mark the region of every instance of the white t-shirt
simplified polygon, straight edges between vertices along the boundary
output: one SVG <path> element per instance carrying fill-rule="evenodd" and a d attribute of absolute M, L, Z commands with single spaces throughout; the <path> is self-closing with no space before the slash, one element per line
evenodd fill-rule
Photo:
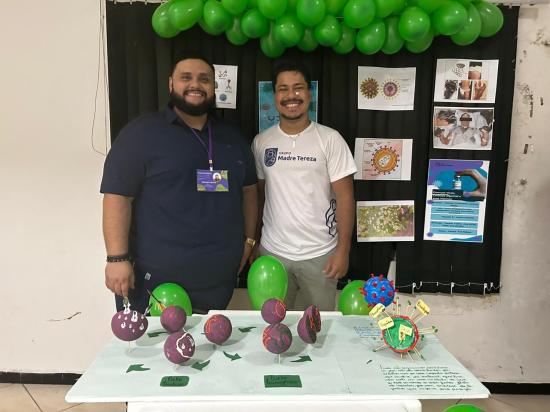
<path fill-rule="evenodd" d="M 353 174 L 357 171 L 353 156 L 347 144 L 337 131 L 312 121 L 305 130 L 294 136 L 285 133 L 276 125 L 257 135 L 251 147 L 255 156 L 258 179 L 265 180 L 265 204 L 263 214 L 263 225 L 261 243 L 268 251 L 292 260 L 306 260 L 325 255 L 337 245 L 336 202 L 331 183 L 345 177 Z"/>

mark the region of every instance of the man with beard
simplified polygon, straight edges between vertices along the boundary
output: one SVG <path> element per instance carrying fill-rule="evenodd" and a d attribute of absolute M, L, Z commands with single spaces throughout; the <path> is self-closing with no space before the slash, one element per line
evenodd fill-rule
<path fill-rule="evenodd" d="M 258 179 L 259 207 L 259 218 L 258 233 L 263 220 L 259 253 L 276 257 L 284 264 L 288 274 L 288 289 L 285 302 L 289 308 L 300 310 L 314 303 L 320 310 L 334 310 L 337 280 L 347 274 L 351 241 L 355 212 L 352 175 L 356 172 L 355 162 L 347 144 L 337 131 L 309 120 L 308 108 L 311 101 L 310 76 L 306 67 L 297 62 L 282 61 L 274 67 L 272 79 L 275 104 L 280 116 L 280 123 L 255 136 L 253 144 Z M 258 254 L 255 250 L 253 258 Z"/>
<path fill-rule="evenodd" d="M 105 273 L 106 286 L 116 295 L 118 311 L 122 306 L 122 297 L 128 297 L 131 307 L 142 312 L 148 307 L 149 292 L 162 283 L 176 283 L 183 287 L 189 295 L 194 312 L 203 313 L 211 309 L 225 309 L 232 295 L 237 276 L 253 249 L 257 214 L 257 201 L 256 176 L 253 157 L 248 144 L 236 127 L 212 116 L 209 112 L 215 105 L 214 67 L 203 58 L 194 56 L 177 61 L 169 79 L 170 102 L 164 111 L 142 116 L 132 121 L 120 132 L 106 159 L 101 189 L 104 194 L 103 209 L 103 228 L 107 254 Z"/>

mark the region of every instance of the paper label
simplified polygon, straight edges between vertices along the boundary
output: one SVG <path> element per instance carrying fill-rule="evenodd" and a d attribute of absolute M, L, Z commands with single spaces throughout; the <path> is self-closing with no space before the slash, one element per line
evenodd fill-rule
<path fill-rule="evenodd" d="M 302 386 L 301 380 L 299 375 L 264 375 L 264 388 L 291 387 L 297 387 L 301 388 Z"/>
<path fill-rule="evenodd" d="M 394 322 L 392 318 L 391 317 L 387 317 L 382 319 L 378 322 L 378 325 L 382 331 L 383 330 L 388 329 L 394 326 Z"/>
<path fill-rule="evenodd" d="M 187 385 L 189 381 L 189 377 L 187 376 L 165 376 L 161 379 L 160 386 L 163 387 L 182 387 L 187 386 Z"/>
<path fill-rule="evenodd" d="M 430 311 L 430 309 L 429 307 L 423 300 L 419 299 L 416 304 L 416 309 L 417 309 L 424 315 L 428 315 Z"/>
<path fill-rule="evenodd" d="M 376 318 L 378 317 L 385 308 L 385 307 L 383 304 L 379 303 L 373 307 L 369 313 L 370 316 L 375 319 Z"/>

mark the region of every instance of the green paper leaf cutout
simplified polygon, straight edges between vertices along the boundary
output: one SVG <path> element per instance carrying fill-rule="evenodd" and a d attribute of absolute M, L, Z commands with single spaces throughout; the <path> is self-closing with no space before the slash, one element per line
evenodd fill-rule
<path fill-rule="evenodd" d="M 143 364 L 134 364 L 129 366 L 126 372 L 127 373 L 135 371 L 136 372 L 141 372 L 146 371 L 151 369 L 149 368 L 145 368 L 144 369 Z"/>
<path fill-rule="evenodd" d="M 210 360 L 207 361 L 203 363 L 198 362 L 194 363 L 191 367 L 200 371 L 202 371 L 210 362 Z"/>
<path fill-rule="evenodd" d="M 246 333 L 251 331 L 252 329 L 257 328 L 253 326 L 251 327 L 238 328 L 240 332 Z"/>
<path fill-rule="evenodd" d="M 232 361 L 236 360 L 241 359 L 241 356 L 237 353 L 233 355 L 230 354 L 224 351 L 223 350 L 223 354 Z"/>
<path fill-rule="evenodd" d="M 307 355 L 303 355 L 299 357 L 299 359 L 291 361 L 291 362 L 295 363 L 302 362 L 310 362 L 313 360 Z"/>
<path fill-rule="evenodd" d="M 152 338 L 156 337 L 162 334 L 167 334 L 167 332 L 165 331 L 156 331 L 154 332 L 148 332 L 147 335 Z"/>

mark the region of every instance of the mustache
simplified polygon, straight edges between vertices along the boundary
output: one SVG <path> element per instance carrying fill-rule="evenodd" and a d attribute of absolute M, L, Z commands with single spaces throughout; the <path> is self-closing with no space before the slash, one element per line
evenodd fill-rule
<path fill-rule="evenodd" d="M 303 100 L 301 99 L 289 99 L 281 101 L 282 106 L 283 105 L 291 103 L 303 103 Z"/>

